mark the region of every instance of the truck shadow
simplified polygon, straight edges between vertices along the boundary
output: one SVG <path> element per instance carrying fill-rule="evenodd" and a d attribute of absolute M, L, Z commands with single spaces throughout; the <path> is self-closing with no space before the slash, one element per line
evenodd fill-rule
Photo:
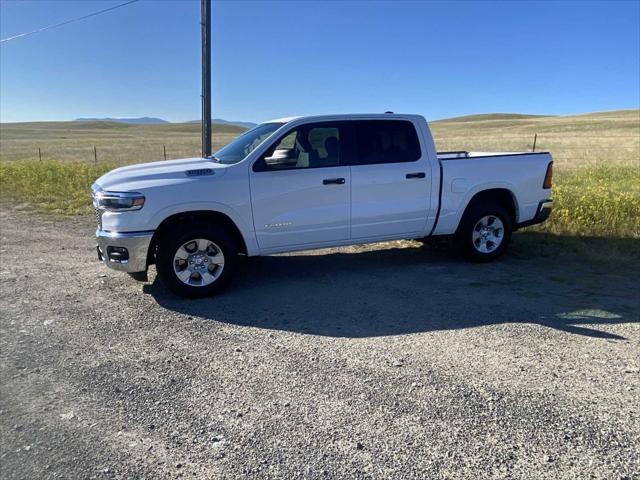
<path fill-rule="evenodd" d="M 553 246 L 543 251 L 531 247 L 530 243 L 545 239 L 545 234 L 518 234 L 513 253 L 501 261 L 483 265 L 471 264 L 458 259 L 445 248 L 385 248 L 357 252 L 352 249 L 342 249 L 335 253 L 312 253 L 250 258 L 241 262 L 236 280 L 221 296 L 200 300 L 184 300 L 173 295 L 156 279 L 143 287 L 164 308 L 187 315 L 238 325 L 325 336 L 361 338 L 479 327 L 507 323 L 534 324 L 574 334 L 604 339 L 625 340 L 621 335 L 605 331 L 607 325 L 638 322 L 640 309 L 634 294 L 636 287 L 632 273 L 635 263 L 626 270 L 612 269 L 605 264 L 589 264 L 560 252 L 553 258 Z"/>

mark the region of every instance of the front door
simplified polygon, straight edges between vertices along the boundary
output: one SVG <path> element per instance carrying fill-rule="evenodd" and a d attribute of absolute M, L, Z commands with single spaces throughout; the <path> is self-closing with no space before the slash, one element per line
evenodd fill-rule
<path fill-rule="evenodd" d="M 351 182 L 350 167 L 344 165 L 345 137 L 346 130 L 341 126 L 343 122 L 323 122 L 296 127 L 274 142 L 264 155 L 254 163 L 250 173 L 250 181 L 254 226 L 260 248 L 267 251 L 348 240 L 350 232 L 350 194 Z"/>

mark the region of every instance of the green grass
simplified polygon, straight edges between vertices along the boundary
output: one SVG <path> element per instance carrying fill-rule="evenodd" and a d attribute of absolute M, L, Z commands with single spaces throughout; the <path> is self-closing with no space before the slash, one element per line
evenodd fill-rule
<path fill-rule="evenodd" d="M 560 235 L 628 238 L 640 239 L 640 169 L 632 166 L 622 167 L 590 167 L 559 174 L 555 178 L 553 190 L 554 209 L 550 219 L 535 229 Z"/>
<path fill-rule="evenodd" d="M 90 198 L 90 185 L 100 176 L 117 166 L 113 164 L 90 164 L 49 161 L 24 161 L 20 162 L 0 162 L 0 187 L 2 200 L 27 203 L 38 210 L 54 212 L 59 214 L 72 215 L 91 213 L 93 207 Z"/>
<path fill-rule="evenodd" d="M 560 255 L 569 256 L 581 262 L 606 265 L 613 271 L 621 272 L 640 267 L 640 168 L 629 167 L 587 167 L 556 175 L 553 189 L 554 209 L 550 218 L 540 225 L 526 229 L 517 234 L 513 252 L 517 256 L 530 258 L 532 254 L 541 257 L 547 257 L 551 262 Z"/>

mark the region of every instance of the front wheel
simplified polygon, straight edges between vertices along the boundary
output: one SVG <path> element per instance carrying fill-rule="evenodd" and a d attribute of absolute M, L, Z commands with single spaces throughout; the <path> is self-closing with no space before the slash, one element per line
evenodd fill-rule
<path fill-rule="evenodd" d="M 159 241 L 156 266 L 158 274 L 162 282 L 172 291 L 181 296 L 189 298 L 197 298 L 209 296 L 220 291 L 228 285 L 233 275 L 237 254 L 237 250 L 231 237 L 223 230 L 213 226 L 204 225 L 200 226 L 194 225 L 181 233 L 164 235 Z"/>
<path fill-rule="evenodd" d="M 470 207 L 463 217 L 455 239 L 459 249 L 466 258 L 478 262 L 489 262 L 501 256 L 505 251 L 510 241 L 512 233 L 512 222 L 507 210 L 498 205 L 484 204 L 478 204 Z"/>

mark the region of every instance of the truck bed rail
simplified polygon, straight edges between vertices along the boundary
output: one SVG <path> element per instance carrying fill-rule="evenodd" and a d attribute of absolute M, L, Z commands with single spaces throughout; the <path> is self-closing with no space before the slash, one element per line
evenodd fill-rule
<path fill-rule="evenodd" d="M 481 152 L 459 151 L 446 151 L 444 152 L 437 152 L 437 156 L 439 160 L 454 160 L 459 159 L 482 158 L 512 156 L 539 155 L 549 155 L 550 152 L 546 151 L 534 152 Z"/>

